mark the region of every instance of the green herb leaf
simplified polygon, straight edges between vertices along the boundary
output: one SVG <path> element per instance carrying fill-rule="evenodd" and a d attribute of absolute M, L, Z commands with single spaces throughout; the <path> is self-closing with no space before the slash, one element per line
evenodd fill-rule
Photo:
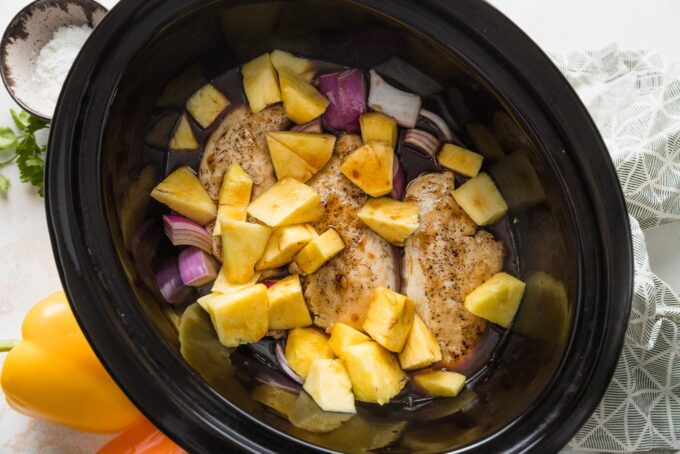
<path fill-rule="evenodd" d="M 30 119 L 30 114 L 24 111 L 18 113 L 11 109 L 10 110 L 11 116 L 15 124 L 16 128 L 23 132 L 28 131 L 28 127 Z"/>
<path fill-rule="evenodd" d="M 5 193 L 9 190 L 10 186 L 10 180 L 6 177 L 2 175 L 0 175 L 0 193 Z"/>
<path fill-rule="evenodd" d="M 17 136 L 11 128 L 7 127 L 0 127 L 0 152 L 6 151 L 10 151 L 15 145 L 17 140 Z"/>

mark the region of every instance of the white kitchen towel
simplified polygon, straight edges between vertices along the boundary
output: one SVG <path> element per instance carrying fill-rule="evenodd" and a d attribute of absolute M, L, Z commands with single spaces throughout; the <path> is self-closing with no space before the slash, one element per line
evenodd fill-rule
<path fill-rule="evenodd" d="M 624 347 L 617 369 L 604 398 L 592 416 L 569 444 L 571 449 L 616 452 L 648 451 L 654 449 L 680 449 L 680 296 L 651 272 L 643 230 L 667 223 L 680 221 L 680 62 L 665 65 L 658 53 L 645 50 L 620 52 L 613 45 L 599 52 L 577 52 L 550 55 L 581 97 L 598 126 L 614 162 L 626 199 L 631 222 L 634 250 L 635 280 L 632 310 Z"/>

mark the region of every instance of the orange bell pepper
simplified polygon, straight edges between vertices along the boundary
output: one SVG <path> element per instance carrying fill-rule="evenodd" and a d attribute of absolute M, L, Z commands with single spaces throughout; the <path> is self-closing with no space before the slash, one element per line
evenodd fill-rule
<path fill-rule="evenodd" d="M 63 292 L 56 292 L 32 307 L 23 321 L 22 332 L 23 340 L 8 353 L 2 370 L 1 385 L 10 407 L 31 417 L 43 419 L 84 431 L 106 433 L 119 432 L 128 428 L 142 419 L 140 413 L 115 383 L 101 364 L 82 333 Z"/>
<path fill-rule="evenodd" d="M 186 454 L 186 451 L 178 446 L 157 429 L 148 420 L 144 420 L 110 441 L 99 450 L 97 454 Z"/>

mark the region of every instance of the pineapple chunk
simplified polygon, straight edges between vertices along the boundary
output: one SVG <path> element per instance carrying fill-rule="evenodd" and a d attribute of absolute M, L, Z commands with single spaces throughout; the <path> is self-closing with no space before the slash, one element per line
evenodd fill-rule
<path fill-rule="evenodd" d="M 297 124 L 303 124 L 309 122 L 322 115 L 327 109 L 329 102 L 316 88 L 304 79 L 296 75 L 287 68 L 281 68 L 279 71 L 279 80 L 284 108 L 287 116 Z"/>
<path fill-rule="evenodd" d="M 569 304 L 566 290 L 563 283 L 544 272 L 535 272 L 527 278 L 525 292 L 521 306 L 516 316 L 513 327 L 513 331 L 535 339 L 557 343 L 564 342 L 569 333 Z"/>
<path fill-rule="evenodd" d="M 341 358 L 344 356 L 344 352 L 347 347 L 360 343 L 370 341 L 369 337 L 357 330 L 343 323 L 338 322 L 333 325 L 331 329 L 331 335 L 329 340 L 329 344 L 336 356 Z"/>
<path fill-rule="evenodd" d="M 215 223 L 213 234 L 215 236 L 221 235 L 221 221 L 229 219 L 239 221 L 245 221 L 247 217 L 247 207 L 250 201 L 253 185 L 253 181 L 245 171 L 237 164 L 235 163 L 230 165 L 223 179 L 219 194 L 219 201 L 217 215 L 218 222 Z"/>
<path fill-rule="evenodd" d="M 381 142 L 392 148 L 396 147 L 398 136 L 398 130 L 397 121 L 393 118 L 385 114 L 377 112 L 363 114 L 360 118 L 361 133 L 363 142 L 366 143 L 374 141 Z"/>
<path fill-rule="evenodd" d="M 296 254 L 310 242 L 319 235 L 309 224 L 294 225 L 279 227 L 272 234 L 269 239 L 264 253 L 256 265 L 255 269 L 259 270 L 274 269 L 286 265 L 291 262 Z"/>
<path fill-rule="evenodd" d="M 267 287 L 260 283 L 234 292 L 220 295 L 210 299 L 207 305 L 209 313 L 221 344 L 227 347 L 235 347 L 242 344 L 256 342 L 266 335 L 268 328 L 268 310 Z"/>
<path fill-rule="evenodd" d="M 226 269 L 223 265 L 215 281 L 211 290 L 212 293 L 218 293 L 222 294 L 226 293 L 230 293 L 255 284 L 259 281 L 262 273 L 256 272 L 251 280 L 243 284 L 237 284 L 231 283 L 228 279 L 226 273 Z M 200 302 L 200 298 L 199 300 L 196 302 Z"/>
<path fill-rule="evenodd" d="M 316 271 L 324 264 L 344 249 L 345 245 L 342 239 L 334 229 L 330 229 L 316 237 L 311 241 L 295 256 L 294 261 L 303 273 L 310 274 Z"/>
<path fill-rule="evenodd" d="M 528 156 L 525 150 L 520 149 L 508 155 L 494 164 L 490 170 L 509 207 L 509 210 L 516 213 L 525 211 L 545 200 L 546 195 L 535 168 Z"/>
<path fill-rule="evenodd" d="M 289 131 L 272 131 L 267 134 L 267 138 L 272 137 L 304 160 L 312 168 L 314 173 L 321 169 L 331 158 L 335 145 L 336 139 L 335 135 L 327 134 Z"/>
<path fill-rule="evenodd" d="M 277 140 L 272 137 L 271 134 L 267 134 L 266 140 L 273 166 L 278 180 L 288 177 L 293 178 L 303 183 L 307 181 L 314 175 L 315 171 L 304 159 Z"/>
<path fill-rule="evenodd" d="M 279 281 L 268 289 L 269 307 L 269 329 L 278 329 L 285 330 L 308 326 L 312 324 L 312 320 L 303 295 L 302 289 L 298 275 L 290 275 Z"/>
<path fill-rule="evenodd" d="M 379 142 L 372 142 L 362 146 L 347 156 L 341 165 L 340 170 L 347 178 L 369 195 L 373 197 L 380 197 L 392 192 L 393 175 L 394 153 L 393 148 Z"/>
<path fill-rule="evenodd" d="M 415 384 L 429 395 L 436 397 L 456 397 L 465 386 L 465 376 L 455 372 L 440 370 L 418 373 L 413 379 Z"/>
<path fill-rule="evenodd" d="M 347 372 L 341 360 L 335 359 L 317 359 L 311 364 L 310 369 L 303 387 L 306 392 L 310 395 L 321 409 L 328 412 L 351 413 L 356 413 L 354 398 L 351 387 L 352 385 Z"/>
<path fill-rule="evenodd" d="M 171 151 L 188 150 L 196 150 L 198 147 L 198 143 L 190 124 L 186 114 L 182 114 L 178 122 L 173 135 L 170 141 L 169 147 Z"/>
<path fill-rule="evenodd" d="M 492 180 L 486 173 L 480 173 L 479 175 L 469 180 L 451 193 L 458 204 L 473 221 L 480 226 L 484 226 L 495 223 L 507 213 L 508 206 Z"/>
<path fill-rule="evenodd" d="M 377 199 L 371 199 L 367 201 L 361 209 L 357 212 L 357 216 L 370 228 L 388 242 L 396 246 L 403 246 L 404 242 L 419 226 L 419 211 L 418 204 L 414 202 L 401 202 L 388 197 L 384 197 Z"/>
<path fill-rule="evenodd" d="M 420 317 L 416 314 L 414 317 L 413 325 L 403 349 L 399 354 L 399 360 L 402 368 L 406 370 L 412 370 L 426 367 L 441 360 L 442 356 L 441 349 L 437 340 L 427 327 Z"/>
<path fill-rule="evenodd" d="M 491 159 L 500 159 L 505 155 L 500 145 L 486 126 L 478 121 L 474 121 L 466 124 L 465 127 L 468 135 L 472 141 L 476 151 L 485 157 Z"/>
<path fill-rule="evenodd" d="M 518 279 L 503 272 L 496 274 L 479 286 L 466 296 L 464 304 L 465 308 L 473 314 L 477 316 L 497 324 L 505 328 L 509 327 L 518 309 L 524 293 L 525 287 L 525 283 Z"/>
<path fill-rule="evenodd" d="M 267 106 L 281 101 L 282 99 L 276 72 L 271 62 L 269 54 L 264 54 L 247 63 L 242 67 L 241 71 L 245 93 L 249 103 L 251 110 L 255 113 L 262 111 Z"/>
<path fill-rule="evenodd" d="M 306 379 L 313 362 L 318 359 L 334 359 L 334 354 L 328 343 L 328 337 L 316 328 L 295 328 L 288 332 L 288 335 L 285 348 L 285 356 L 289 365 L 301 378 Z"/>
<path fill-rule="evenodd" d="M 314 189 L 292 178 L 284 178 L 275 184 L 258 198 L 252 202 L 248 208 L 248 213 L 269 226 L 275 227 L 316 221 L 322 217 L 325 211 L 318 194 Z"/>
<path fill-rule="evenodd" d="M 375 341 L 388 350 L 395 352 L 399 352 L 403 349 L 413 324 L 415 309 L 413 302 L 410 298 L 383 287 L 379 287 L 375 290 L 362 327 Z"/>
<path fill-rule="evenodd" d="M 320 433 L 326 433 L 331 432 L 342 426 L 344 422 L 353 418 L 355 414 L 347 413 L 324 412 L 314 401 L 307 392 L 301 391 L 291 412 L 288 416 L 289 421 L 296 427 L 303 429 L 309 432 Z"/>
<path fill-rule="evenodd" d="M 191 96 L 187 102 L 186 107 L 189 112 L 192 116 L 202 128 L 206 128 L 211 125 L 216 118 L 220 115 L 229 104 L 229 100 L 211 84 L 207 84 Z"/>
<path fill-rule="evenodd" d="M 294 74 L 309 82 L 313 79 L 316 73 L 316 69 L 313 63 L 309 60 L 295 56 L 288 52 L 280 50 L 274 50 L 270 55 L 272 64 L 278 72 L 284 68 L 285 68 Z"/>
<path fill-rule="evenodd" d="M 375 342 L 369 341 L 346 347 L 344 353 L 343 360 L 349 375 L 355 397 L 359 401 L 375 403 L 382 405 L 388 402 L 393 397 L 399 393 L 406 383 L 406 377 L 392 353 L 388 351 Z"/>
<path fill-rule="evenodd" d="M 223 252 L 223 267 L 228 281 L 237 284 L 243 284 L 252 280 L 255 274 L 255 265 L 264 252 L 271 231 L 269 227 L 257 224 L 240 221 L 224 220 L 221 223 L 221 232 Z"/>
<path fill-rule="evenodd" d="M 283 389 L 279 387 L 265 384 L 257 385 L 251 392 L 251 395 L 253 399 L 274 410 L 278 413 L 287 418 L 291 414 L 296 401 L 299 395 Z"/>
<path fill-rule="evenodd" d="M 184 216 L 203 225 L 208 223 L 215 219 L 216 213 L 216 207 L 210 196 L 198 179 L 192 170 L 188 167 L 184 166 L 179 168 L 166 177 L 163 181 L 156 186 L 151 193 L 151 197 L 175 211 Z"/>
<path fill-rule="evenodd" d="M 441 165 L 462 175 L 471 178 L 477 176 L 481 168 L 483 156 L 479 154 L 453 144 L 447 143 L 442 148 L 438 156 L 438 161 Z"/>

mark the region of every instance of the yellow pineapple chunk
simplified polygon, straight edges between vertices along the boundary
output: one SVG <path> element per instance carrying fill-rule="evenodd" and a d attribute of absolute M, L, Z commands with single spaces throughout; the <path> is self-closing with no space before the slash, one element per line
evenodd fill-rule
<path fill-rule="evenodd" d="M 318 221 L 322 217 L 325 211 L 318 194 L 315 190 L 293 178 L 284 178 L 275 184 L 249 205 L 248 210 L 249 214 L 266 224 L 273 227 Z"/>
<path fill-rule="evenodd" d="M 383 287 L 379 287 L 375 290 L 362 328 L 377 342 L 386 349 L 395 352 L 399 352 L 403 349 L 413 324 L 415 310 L 413 302 L 410 298 Z"/>
<path fill-rule="evenodd" d="M 398 136 L 398 128 L 397 121 L 393 118 L 385 114 L 378 112 L 365 113 L 360 118 L 360 123 L 362 139 L 364 143 L 376 141 L 381 142 L 393 148 L 396 147 Z"/>
<path fill-rule="evenodd" d="M 191 96 L 187 102 L 186 107 L 189 112 L 192 116 L 202 128 L 206 128 L 211 125 L 216 118 L 220 115 L 229 104 L 229 100 L 218 90 L 211 84 L 206 84 Z"/>
<path fill-rule="evenodd" d="M 271 231 L 269 227 L 257 224 L 240 221 L 224 220 L 221 223 L 221 231 L 223 255 L 223 266 L 228 281 L 237 284 L 243 284 L 252 280 L 255 275 L 255 265 L 264 252 Z"/>
<path fill-rule="evenodd" d="M 287 131 L 274 131 L 267 133 L 267 137 L 273 138 L 288 148 L 301 158 L 312 168 L 314 173 L 321 169 L 331 158 L 335 145 L 336 139 L 335 135 L 318 133 Z"/>
<path fill-rule="evenodd" d="M 276 72 L 271 62 L 269 54 L 263 54 L 242 66 L 241 72 L 243 77 L 243 85 L 251 110 L 255 113 L 259 112 L 269 105 L 279 102 L 282 100 L 279 84 Z"/>
<path fill-rule="evenodd" d="M 371 199 L 367 201 L 361 209 L 357 212 L 357 216 L 370 228 L 387 241 L 396 246 L 403 246 L 404 242 L 419 226 L 419 211 L 418 204 L 414 202 L 401 202 L 388 197 L 384 197 L 377 199 Z"/>
<path fill-rule="evenodd" d="M 222 184 L 220 189 L 217 216 L 218 222 L 215 223 L 215 227 L 213 231 L 213 235 L 217 236 L 221 234 L 221 221 L 228 220 L 245 221 L 247 217 L 247 207 L 250 201 L 253 185 L 253 181 L 247 173 L 237 164 L 231 164 L 223 178 Z"/>
<path fill-rule="evenodd" d="M 230 293 L 255 284 L 259 281 L 262 273 L 256 272 L 251 280 L 245 283 L 241 284 L 236 284 L 229 281 L 226 274 L 226 267 L 222 266 L 215 281 L 211 290 L 212 293 Z M 196 302 L 200 302 L 200 298 L 199 300 Z"/>
<path fill-rule="evenodd" d="M 310 224 L 299 224 L 280 227 L 273 232 L 269 239 L 264 253 L 256 265 L 255 269 L 259 270 L 274 269 L 289 264 L 293 259 L 295 255 L 311 241 L 319 235 Z"/>
<path fill-rule="evenodd" d="M 440 370 L 434 370 L 418 373 L 413 379 L 415 385 L 428 394 L 434 397 L 456 397 L 465 386 L 465 376 L 455 372 Z"/>
<path fill-rule="evenodd" d="M 265 384 L 257 385 L 251 392 L 251 395 L 253 399 L 274 410 L 278 413 L 287 418 L 291 414 L 296 401 L 298 399 L 298 395 L 292 392 L 283 389 L 279 387 Z"/>
<path fill-rule="evenodd" d="M 309 82 L 313 79 L 316 73 L 316 69 L 313 63 L 309 60 L 295 56 L 288 52 L 280 50 L 274 50 L 271 54 L 271 61 L 276 70 L 279 71 L 285 68 L 294 74 Z"/>
<path fill-rule="evenodd" d="M 356 399 L 365 402 L 384 404 L 401 391 L 406 383 L 406 377 L 392 353 L 385 349 L 375 342 L 369 341 L 353 345 L 346 348 L 342 359 L 346 367 L 352 384 L 352 388 Z"/>
<path fill-rule="evenodd" d="M 295 256 L 294 261 L 303 273 L 310 274 L 318 270 L 324 264 L 344 249 L 345 245 L 338 233 L 334 229 L 330 229 L 316 237 L 311 241 Z"/>
<path fill-rule="evenodd" d="M 307 181 L 314 175 L 315 171 L 305 160 L 290 149 L 272 137 L 271 134 L 267 134 L 266 140 L 272 163 L 278 180 L 288 177 L 293 178 L 303 183 Z"/>
<path fill-rule="evenodd" d="M 287 68 L 284 67 L 279 70 L 279 80 L 284 109 L 288 118 L 298 124 L 303 124 L 311 121 L 323 114 L 330 103 L 316 88 L 304 79 L 296 75 Z"/>
<path fill-rule="evenodd" d="M 354 398 L 352 391 L 352 385 L 345 367 L 340 359 L 317 359 L 311 364 L 310 369 L 303 387 L 306 392 L 310 395 L 321 409 L 328 412 L 351 413 L 356 413 Z"/>
<path fill-rule="evenodd" d="M 198 143 L 190 124 L 186 114 L 182 114 L 178 122 L 173 135 L 170 141 L 169 147 L 171 151 L 188 150 L 196 150 L 198 147 Z"/>
<path fill-rule="evenodd" d="M 285 356 L 289 365 L 301 378 L 306 379 L 313 362 L 318 359 L 334 359 L 334 354 L 328 343 L 328 339 L 326 335 L 317 329 L 313 328 L 295 328 L 288 332 L 285 350 Z"/>
<path fill-rule="evenodd" d="M 518 309 L 523 296 L 526 285 L 520 280 L 504 272 L 501 272 L 496 274 L 479 286 L 466 296 L 464 304 L 465 308 L 476 316 L 497 324 L 505 328 L 509 327 Z"/>
<path fill-rule="evenodd" d="M 426 367 L 441 360 L 442 356 L 441 349 L 437 340 L 427 327 L 420 317 L 416 314 L 414 317 L 413 325 L 403 349 L 399 354 L 399 360 L 402 368 L 406 370 L 413 370 Z"/>
<path fill-rule="evenodd" d="M 469 178 L 477 176 L 481 168 L 483 156 L 479 154 L 453 144 L 448 143 L 444 144 L 438 156 L 438 161 L 442 166 Z"/>
<path fill-rule="evenodd" d="M 184 166 L 177 169 L 169 175 L 160 183 L 155 187 L 151 193 L 151 197 L 182 215 L 203 225 L 204 225 L 215 219 L 216 213 L 216 207 L 210 196 L 198 179 L 193 171 L 188 167 Z"/>
<path fill-rule="evenodd" d="M 380 197 L 392 192 L 394 153 L 393 148 L 380 142 L 372 142 L 364 145 L 347 156 L 341 165 L 340 170 L 347 178 L 369 195 L 373 197 Z"/>
<path fill-rule="evenodd" d="M 495 223 L 507 213 L 508 206 L 492 180 L 486 173 L 480 173 L 479 175 L 469 180 L 451 193 L 458 204 L 473 221 L 480 226 L 484 226 Z"/>
<path fill-rule="evenodd" d="M 493 135 L 485 125 L 477 121 L 469 122 L 465 125 L 466 131 L 473 143 L 475 150 L 486 158 L 493 159 L 499 159 L 503 157 L 504 153 L 500 145 Z"/>
<path fill-rule="evenodd" d="M 331 335 L 329 340 L 329 344 L 336 356 L 341 358 L 344 356 L 344 352 L 347 347 L 360 343 L 370 341 L 369 337 L 357 330 L 343 323 L 337 322 L 331 327 Z"/>
<path fill-rule="evenodd" d="M 207 305 L 208 311 L 220 341 L 224 346 L 233 347 L 246 343 L 253 343 L 259 341 L 268 332 L 268 310 L 267 287 L 261 283 L 234 292 L 220 295 L 210 299 Z"/>
<path fill-rule="evenodd" d="M 295 328 L 308 326 L 312 324 L 312 320 L 303 295 L 302 289 L 298 275 L 290 275 L 279 281 L 268 289 L 269 307 L 269 329 L 275 329 L 286 330 Z"/>

